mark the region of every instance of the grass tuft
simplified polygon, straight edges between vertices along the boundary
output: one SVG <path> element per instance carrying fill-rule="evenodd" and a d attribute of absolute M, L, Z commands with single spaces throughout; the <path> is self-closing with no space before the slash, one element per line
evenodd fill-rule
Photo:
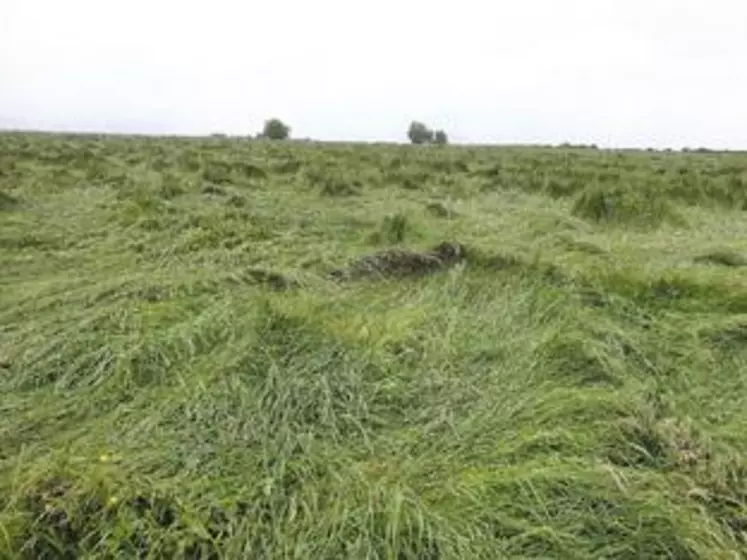
<path fill-rule="evenodd" d="M 656 228 L 666 223 L 679 224 L 682 218 L 672 201 L 663 194 L 652 191 L 621 187 L 606 187 L 592 186 L 581 191 L 575 200 L 572 211 L 574 215 L 595 222 L 619 224 Z"/>

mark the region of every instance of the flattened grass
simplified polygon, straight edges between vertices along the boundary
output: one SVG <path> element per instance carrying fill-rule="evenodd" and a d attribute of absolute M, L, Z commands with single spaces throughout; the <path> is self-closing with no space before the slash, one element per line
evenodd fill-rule
<path fill-rule="evenodd" d="M 11 170 L 0 176 L 0 190 L 23 202 L 0 216 L 0 557 L 535 558 L 731 558 L 747 554 L 747 406 L 746 288 L 739 267 L 694 264 L 695 255 L 747 251 L 744 221 L 727 184 L 735 184 L 744 155 L 610 154 L 598 151 L 299 145 L 216 139 L 194 140 L 3 135 L 0 140 Z M 573 215 L 574 200 L 592 179 L 611 189 L 632 173 L 649 173 L 685 218 L 640 229 L 634 220 L 586 220 Z M 425 252 L 447 238 L 469 248 L 464 262 L 414 278 L 342 283 L 329 281 L 329 272 L 385 246 Z M 448 216 L 431 202 L 448 199 Z"/>

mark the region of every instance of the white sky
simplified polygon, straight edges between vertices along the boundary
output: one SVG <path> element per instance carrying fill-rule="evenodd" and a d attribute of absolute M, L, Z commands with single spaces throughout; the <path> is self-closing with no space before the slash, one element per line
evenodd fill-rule
<path fill-rule="evenodd" d="M 265 118 L 278 116 L 290 124 L 296 137 L 349 140 L 403 140 L 410 120 L 417 119 L 449 132 L 452 140 L 474 142 L 593 142 L 601 145 L 747 148 L 747 3 L 743 0 L 403 0 L 209 0 L 0 0 L 0 127 L 196 134 L 219 132 L 241 134 L 258 132 Z"/>

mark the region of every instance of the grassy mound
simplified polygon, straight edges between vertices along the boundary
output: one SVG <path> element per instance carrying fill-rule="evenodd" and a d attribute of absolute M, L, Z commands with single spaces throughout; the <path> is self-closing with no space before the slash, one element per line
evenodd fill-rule
<path fill-rule="evenodd" d="M 0 221 L 0 557 L 7 558 L 709 558 L 747 556 L 747 334 L 747 291 L 738 267 L 695 265 L 692 257 L 716 246 L 746 251 L 747 227 L 739 212 L 719 209 L 731 195 L 722 190 L 745 156 L 637 154 L 568 149 L 447 147 L 433 151 L 405 147 L 256 142 L 225 139 L 114 138 L 0 134 L 0 150 L 12 164 L 14 188 L 25 201 Z M 663 183 L 660 208 L 621 185 L 642 172 Z M 651 227 L 670 222 L 669 207 L 688 204 L 698 226 Z M 577 215 L 617 227 L 592 227 L 569 215 L 573 196 Z M 698 191 L 690 190 L 690 175 L 677 171 L 684 165 L 698 175 Z M 434 206 L 433 200 L 455 201 L 458 214 Z M 578 191 L 591 177 L 602 183 L 597 190 Z"/>

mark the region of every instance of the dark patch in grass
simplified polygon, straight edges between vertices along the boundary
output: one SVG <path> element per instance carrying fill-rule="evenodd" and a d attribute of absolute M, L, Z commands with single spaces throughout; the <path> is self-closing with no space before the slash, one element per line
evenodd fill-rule
<path fill-rule="evenodd" d="M 601 309 L 611 307 L 611 297 L 603 292 L 599 290 L 591 288 L 580 288 L 577 294 L 582 305 Z"/>
<path fill-rule="evenodd" d="M 132 558 L 156 557 L 219 558 L 221 545 L 241 519 L 248 517 L 249 511 L 238 503 L 231 508 L 205 507 L 197 511 L 185 512 L 172 498 L 140 495 L 106 506 L 97 492 L 76 492 L 68 482 L 52 481 L 31 492 L 24 501 L 28 522 L 21 532 L 15 547 L 22 557 L 45 559 L 72 559 L 90 555 L 107 557 L 114 551 Z M 194 526 L 199 526 L 202 531 L 194 531 Z"/>
<path fill-rule="evenodd" d="M 250 163 L 238 162 L 232 162 L 216 160 L 207 161 L 202 170 L 202 177 L 205 181 L 216 184 L 227 184 L 240 182 L 242 180 L 250 179 L 265 180 L 268 176 L 266 171 L 259 167 Z"/>
<path fill-rule="evenodd" d="M 467 248 L 459 243 L 443 242 L 430 251 L 422 252 L 392 249 L 379 252 L 359 258 L 348 267 L 335 270 L 330 273 L 332 277 L 339 280 L 367 278 L 399 278 L 431 274 L 448 268 L 464 260 L 467 256 Z"/>
<path fill-rule="evenodd" d="M 235 194 L 229 197 L 226 201 L 226 205 L 227 204 L 236 208 L 242 208 L 248 206 L 249 202 L 247 198 L 241 195 Z"/>
<path fill-rule="evenodd" d="M 357 180 L 347 181 L 342 178 L 328 177 L 322 183 L 320 189 L 321 194 L 329 196 L 353 196 L 359 194 L 362 186 L 361 182 Z"/>
<path fill-rule="evenodd" d="M 550 177 L 546 181 L 541 190 L 544 193 L 555 199 L 565 197 L 571 196 L 583 188 L 583 181 L 578 177 L 576 177 L 561 179 Z"/>
<path fill-rule="evenodd" d="M 173 172 L 166 171 L 161 174 L 161 184 L 158 191 L 161 198 L 168 200 L 170 200 L 186 193 L 185 182 L 180 175 Z"/>
<path fill-rule="evenodd" d="M 690 492 L 689 497 L 707 509 L 712 517 L 719 522 L 729 536 L 742 545 L 747 543 L 747 484 L 747 466 L 742 453 L 728 453 L 708 457 L 710 463 L 707 470 L 701 476 L 700 487 Z"/>
<path fill-rule="evenodd" d="M 282 291 L 300 286 L 297 281 L 279 273 L 257 268 L 247 269 L 245 276 L 251 283 L 264 284 L 275 290 Z"/>
<path fill-rule="evenodd" d="M 226 194 L 226 190 L 219 186 L 210 184 L 205 186 L 202 190 L 202 193 L 208 195 L 216 195 L 221 196 Z"/>
<path fill-rule="evenodd" d="M 705 264 L 711 264 L 729 267 L 740 267 L 747 266 L 747 257 L 742 253 L 723 250 L 725 251 L 717 251 L 698 256 L 694 258 L 694 263 Z"/>
<path fill-rule="evenodd" d="M 68 512 L 60 506 L 60 502 L 70 490 L 70 483 L 59 479 L 52 479 L 39 485 L 39 488 L 31 490 L 25 499 L 24 509 L 29 513 L 34 522 L 28 526 L 26 532 L 21 532 L 22 538 L 18 541 L 18 546 L 23 552 L 26 557 L 72 559 L 77 558 L 77 548 L 83 536 Z"/>
<path fill-rule="evenodd" d="M 402 340 L 395 340 L 387 341 L 384 345 L 388 352 L 394 357 L 398 364 L 405 366 L 416 366 L 421 360 L 425 354 L 425 345 L 422 336 L 416 335 Z"/>
<path fill-rule="evenodd" d="M 422 185 L 422 184 L 418 182 L 415 178 L 409 177 L 405 177 L 401 179 L 401 186 L 406 190 L 420 190 Z"/>
<path fill-rule="evenodd" d="M 501 176 L 502 168 L 502 164 L 496 163 L 491 165 L 477 168 L 473 171 L 473 175 L 487 179 L 496 179 Z"/>
<path fill-rule="evenodd" d="M 242 499 L 219 505 L 207 503 L 196 506 L 170 496 L 140 493 L 116 502 L 104 503 L 101 489 L 91 490 L 76 489 L 71 482 L 55 479 L 28 490 L 13 541 L 9 542 L 16 557 L 22 558 L 71 560 L 81 557 L 102 557 L 121 556 L 129 558 L 192 558 L 215 559 L 222 558 L 228 541 L 235 536 L 240 527 L 249 523 L 257 530 L 247 544 L 258 551 L 276 545 L 269 528 L 288 518 L 287 500 L 299 491 L 301 476 L 291 465 L 267 465 L 265 471 L 279 474 L 269 495 L 262 489 L 255 489 Z"/>
<path fill-rule="evenodd" d="M 357 178 L 351 179 L 347 173 L 343 173 L 337 166 L 320 166 L 308 169 L 305 172 L 306 181 L 314 187 L 318 188 L 320 193 L 326 196 L 351 196 L 359 194 L 364 184 Z"/>
<path fill-rule="evenodd" d="M 288 159 L 277 164 L 273 167 L 273 171 L 278 174 L 286 175 L 289 174 L 295 174 L 301 169 L 302 165 L 300 161 L 293 159 Z"/>
<path fill-rule="evenodd" d="M 244 183 L 248 180 L 265 180 L 268 176 L 266 171 L 259 167 L 250 163 L 238 162 L 232 162 L 217 160 L 212 160 L 205 163 L 201 173 L 202 179 L 207 182 L 219 185 L 228 184 Z"/>
<path fill-rule="evenodd" d="M 666 443 L 651 422 L 642 422 L 631 419 L 619 425 L 620 433 L 620 439 L 615 448 L 610 451 L 608 458 L 615 465 L 625 467 L 637 467 L 664 468 L 670 466 L 667 447 Z"/>
<path fill-rule="evenodd" d="M 8 194 L 0 190 L 0 211 L 6 211 L 15 209 L 20 206 L 20 201 L 18 198 Z"/>
<path fill-rule="evenodd" d="M 619 466 L 652 468 L 661 470 L 682 469 L 689 469 L 712 460 L 712 455 L 707 444 L 701 440 L 700 434 L 690 426 L 671 416 L 662 417 L 661 412 L 653 414 L 649 411 L 642 411 L 640 416 L 626 419 L 619 424 L 619 441 L 608 457 L 612 463 Z"/>
<path fill-rule="evenodd" d="M 430 162 L 430 166 L 432 170 L 440 174 L 466 173 L 469 171 L 469 167 L 463 160 L 442 160 L 438 159 Z"/>
<path fill-rule="evenodd" d="M 167 542 L 158 543 L 157 533 L 170 529 L 181 530 L 183 538 L 188 533 L 184 524 L 178 522 L 177 510 L 170 501 L 163 499 L 152 499 L 139 496 L 115 505 L 106 506 L 96 491 L 76 491 L 70 482 L 54 478 L 31 490 L 25 500 L 28 523 L 18 540 L 16 547 L 23 557 L 46 559 L 73 559 L 90 554 L 105 556 L 113 550 L 136 557 L 144 557 Z M 208 541 L 193 534 L 187 550 Z M 176 554 L 176 549 L 173 542 L 159 552 Z M 213 549 L 214 558 L 217 551 Z"/>
<path fill-rule="evenodd" d="M 172 527 L 177 521 L 178 515 L 174 506 L 167 500 L 161 497 L 148 497 L 139 495 L 127 501 L 126 505 L 130 507 L 139 517 L 150 516 L 157 526 L 164 528 Z"/>
<path fill-rule="evenodd" d="M 202 179 L 209 183 L 212 183 L 218 185 L 227 184 L 231 184 L 232 180 L 230 170 L 223 166 L 217 166 L 213 165 L 205 168 L 202 171 Z"/>
<path fill-rule="evenodd" d="M 152 303 L 156 302 L 163 301 L 169 298 L 169 293 L 167 289 L 161 286 L 147 286 L 137 291 L 137 296 L 141 299 Z"/>
<path fill-rule="evenodd" d="M 446 218 L 452 218 L 458 215 L 455 211 L 447 207 L 439 202 L 432 202 L 427 205 L 426 208 L 428 212 L 437 217 Z"/>
<path fill-rule="evenodd" d="M 175 198 L 185 193 L 186 191 L 181 185 L 174 183 L 164 183 L 159 190 L 159 194 L 162 198 L 166 200 L 170 200 Z"/>
<path fill-rule="evenodd" d="M 465 173 L 469 172 L 469 165 L 465 162 L 461 160 L 458 160 L 454 161 L 452 166 L 452 170 L 458 172 Z"/>
<path fill-rule="evenodd" d="M 263 180 L 268 178 L 268 175 L 266 171 L 260 167 L 256 165 L 248 163 L 241 162 L 239 163 L 234 163 L 232 167 L 236 170 L 242 175 L 247 178 L 254 179 L 259 179 Z"/>
<path fill-rule="evenodd" d="M 385 180 L 391 184 L 398 185 L 407 190 L 415 191 L 420 190 L 431 180 L 432 174 L 424 169 L 415 167 L 400 168 L 396 171 L 391 171 L 385 174 Z"/>

